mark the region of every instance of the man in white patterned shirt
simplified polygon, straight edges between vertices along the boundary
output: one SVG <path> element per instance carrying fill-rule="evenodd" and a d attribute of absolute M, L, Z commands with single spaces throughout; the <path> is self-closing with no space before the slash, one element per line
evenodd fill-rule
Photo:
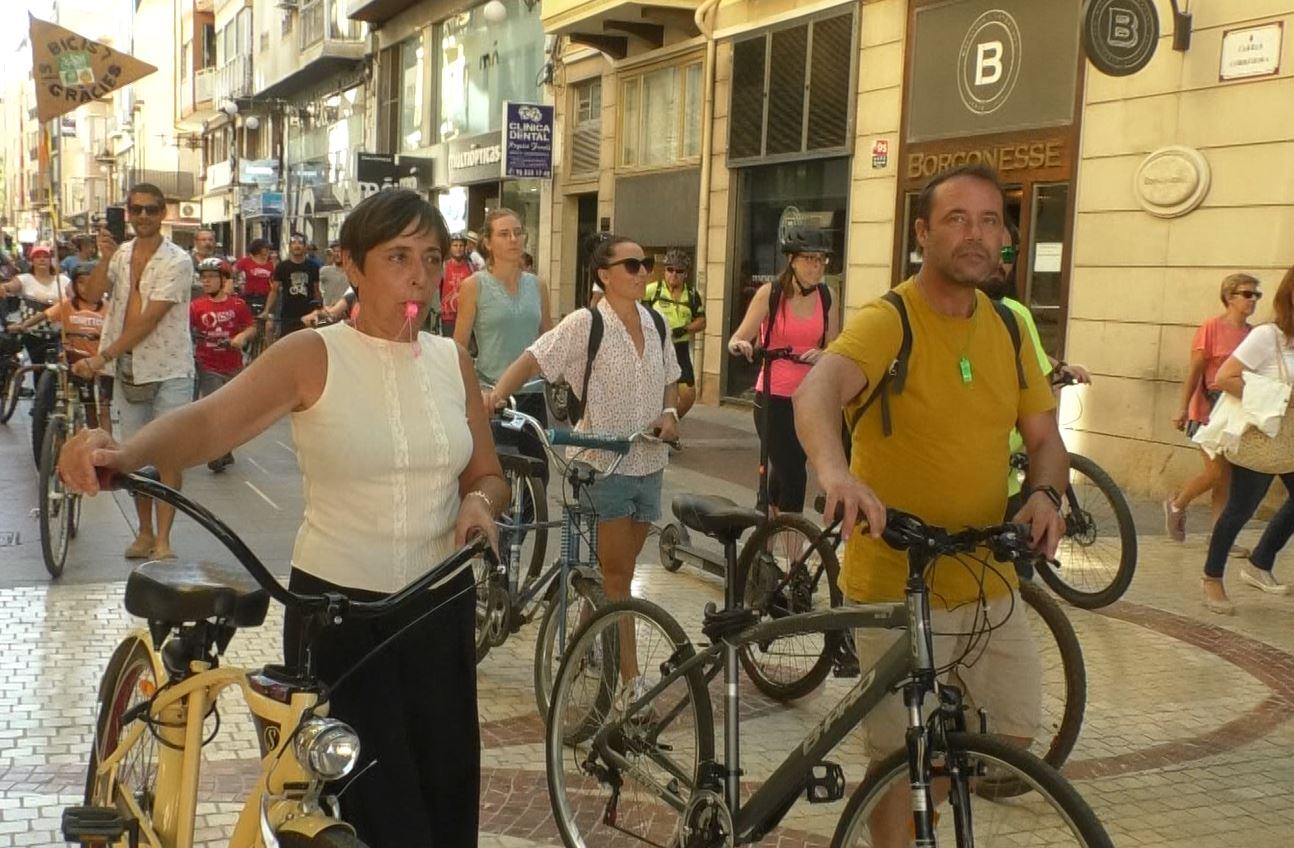
<path fill-rule="evenodd" d="M 74 365 L 74 373 L 87 378 L 100 371 L 116 377 L 113 407 L 120 420 L 119 438 L 126 439 L 161 414 L 193 401 L 194 360 L 188 318 L 193 270 L 189 255 L 160 233 L 167 209 L 163 193 L 154 185 L 143 183 L 135 185 L 127 195 L 127 208 L 136 237 L 119 246 L 105 228 L 98 233 L 100 260 L 86 285 L 86 297 L 93 300 L 107 293 L 109 298 L 98 354 Z M 175 510 L 159 502 L 154 523 L 152 500 L 136 499 L 139 528 L 135 539 L 125 552 L 127 558 L 174 559 L 169 537 Z M 158 468 L 163 483 L 178 489 L 181 484 L 181 469 Z"/>

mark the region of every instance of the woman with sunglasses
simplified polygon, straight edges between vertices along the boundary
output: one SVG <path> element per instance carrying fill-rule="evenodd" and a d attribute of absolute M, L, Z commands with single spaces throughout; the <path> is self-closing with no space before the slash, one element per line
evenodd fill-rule
<path fill-rule="evenodd" d="M 1224 312 L 1206 319 L 1197 330 L 1192 343 L 1189 369 L 1182 388 L 1179 410 L 1172 420 L 1173 426 L 1191 436 L 1208 421 L 1210 412 L 1222 393 L 1216 382 L 1218 371 L 1252 329 L 1249 322 L 1262 295 L 1259 281 L 1250 274 L 1236 273 L 1228 276 L 1221 282 L 1220 299 L 1225 308 Z M 1185 542 L 1186 510 L 1190 503 L 1205 492 L 1211 492 L 1212 523 L 1216 523 L 1227 500 L 1231 467 L 1222 455 L 1213 458 L 1200 449 L 1203 470 L 1184 484 L 1179 491 L 1164 502 L 1166 532 L 1174 541 Z M 1232 556 L 1246 556 L 1250 553 L 1242 548 L 1232 548 Z"/>
<path fill-rule="evenodd" d="M 763 284 L 754 294 L 743 320 L 728 342 L 729 353 L 753 360 L 755 343 L 767 350 L 790 348 L 798 359 L 763 363 L 755 382 L 755 425 L 768 450 L 768 504 L 759 504 L 760 509 L 771 506 L 775 512 L 802 512 L 807 485 L 806 456 L 796 432 L 791 397 L 829 342 L 839 334 L 839 314 L 831 308 L 830 294 L 822 280 L 831 248 L 830 233 L 815 227 L 792 227 L 781 244 L 781 252 L 789 257 L 787 264 L 776 282 Z"/>
<path fill-rule="evenodd" d="M 0 287 L 5 294 L 19 296 L 21 305 L 19 313 L 23 320 L 40 315 L 60 301 L 60 291 L 67 295 L 71 286 L 67 278 L 54 267 L 51 249 L 44 245 L 36 245 L 30 250 L 31 272 L 21 273 Z M 51 361 L 55 355 L 58 330 L 58 323 L 51 323 L 40 329 L 29 332 L 23 337 L 22 342 L 33 364 L 41 364 Z M 34 391 L 41 372 L 37 370 L 31 372 Z"/>
<path fill-rule="evenodd" d="M 589 261 L 605 294 L 597 306 L 575 311 L 529 346 L 501 377 L 487 398 L 489 408 L 497 408 L 519 387 L 540 374 L 551 383 L 564 379 L 577 390 L 587 384 L 584 412 L 575 430 L 622 438 L 655 430 L 665 442 L 677 438 L 677 382 L 681 373 L 668 334 L 641 302 L 653 263 L 637 243 L 625 237 L 607 235 L 594 246 Z M 668 446 L 639 440 L 612 474 L 598 477 L 590 493 L 599 518 L 598 551 L 606 594 L 613 600 L 628 598 L 635 565 L 653 521 L 660 519 L 663 470 L 668 460 Z M 603 323 L 603 336 L 591 364 L 587 354 L 595 307 Z M 607 468 L 615 457 L 603 452 L 581 451 L 578 458 L 601 471 Z"/>

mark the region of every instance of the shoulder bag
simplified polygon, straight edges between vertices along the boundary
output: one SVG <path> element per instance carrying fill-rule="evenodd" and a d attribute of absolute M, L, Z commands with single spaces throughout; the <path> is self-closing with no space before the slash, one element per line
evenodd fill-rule
<path fill-rule="evenodd" d="M 1247 428 L 1240 438 L 1239 445 L 1226 457 L 1231 464 L 1262 473 L 1279 474 L 1294 472 L 1294 407 L 1287 407 L 1282 418 L 1280 428 L 1275 436 L 1269 436 L 1253 425 Z M 1277 348 L 1277 360 L 1281 379 L 1286 385 L 1290 384 L 1283 343 L 1283 333 L 1277 328 L 1274 340 Z"/>

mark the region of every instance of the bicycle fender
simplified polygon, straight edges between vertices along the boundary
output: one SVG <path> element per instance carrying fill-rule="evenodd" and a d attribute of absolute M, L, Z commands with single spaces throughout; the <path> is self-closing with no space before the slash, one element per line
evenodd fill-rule
<path fill-rule="evenodd" d="M 276 835 L 287 833 L 299 834 L 311 839 L 317 837 L 327 830 L 339 830 L 354 834 L 354 828 L 349 824 L 327 816 L 321 812 L 313 812 L 301 816 L 288 819 L 275 830 Z"/>
<path fill-rule="evenodd" d="M 107 691 L 111 681 L 115 681 L 118 672 L 137 642 L 142 644 L 148 652 L 153 668 L 155 678 L 160 686 L 167 678 L 160 656 L 152 647 L 151 635 L 145 629 L 133 629 L 119 643 L 106 666 L 99 682 L 97 703 L 101 703 L 110 695 Z"/>

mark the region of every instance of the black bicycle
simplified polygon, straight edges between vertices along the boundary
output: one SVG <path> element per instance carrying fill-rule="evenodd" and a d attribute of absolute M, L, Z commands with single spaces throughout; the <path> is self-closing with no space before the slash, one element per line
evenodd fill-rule
<path fill-rule="evenodd" d="M 756 622 L 754 612 L 740 607 L 736 581 L 727 581 L 724 611 L 708 607 L 703 630 L 711 643 L 697 650 L 667 611 L 640 598 L 611 604 L 594 615 L 578 632 L 558 674 L 545 739 L 548 788 L 559 832 L 567 848 L 607 844 L 622 835 L 657 846 L 726 846 L 757 842 L 777 826 L 802 793 L 812 803 L 836 802 L 845 796 L 844 770 L 824 758 L 891 692 L 900 691 L 909 716 L 905 749 L 873 764 L 848 803 L 835 832 L 832 846 L 1026 844 L 1112 846 L 1110 839 L 1086 802 L 1058 772 L 1033 754 L 986 734 L 988 716 L 981 712 L 970 733 L 960 690 L 937 682 L 926 575 L 939 556 L 978 557 L 985 548 L 1000 562 L 1028 553 L 1028 529 L 1011 524 L 952 532 L 927 525 L 914 516 L 890 509 L 883 539 L 908 557 L 905 603 L 844 607 Z M 739 654 L 745 644 L 802 633 L 838 631 L 851 627 L 907 631 L 746 799 L 741 787 Z M 734 563 L 739 534 L 760 521 L 760 514 L 718 497 L 694 497 L 680 504 L 679 516 L 689 527 L 722 541 L 728 563 Z M 716 754 L 710 684 L 723 672 L 724 751 Z M 881 814 L 882 800 L 904 798 L 911 817 Z M 1029 793 L 1001 804 L 1001 787 L 1015 784 Z M 620 642 L 633 633 L 634 651 L 626 652 Z M 990 625 L 977 637 L 992 638 Z"/>

